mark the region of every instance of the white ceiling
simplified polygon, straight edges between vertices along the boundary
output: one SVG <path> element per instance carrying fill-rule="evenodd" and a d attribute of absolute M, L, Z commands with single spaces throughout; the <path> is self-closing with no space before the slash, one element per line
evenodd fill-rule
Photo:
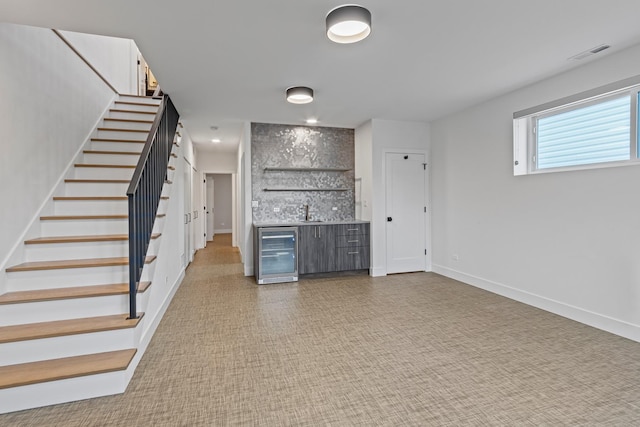
<path fill-rule="evenodd" d="M 234 150 L 244 121 L 297 124 L 312 116 L 319 119 L 319 125 L 354 128 L 372 118 L 427 122 L 640 42 L 640 0 L 394 0 L 363 0 L 359 3 L 372 11 L 372 35 L 362 42 L 348 46 L 331 43 L 325 36 L 324 19 L 329 10 L 342 3 L 335 0 L 186 0 L 169 2 L 165 0 L 0 0 L 0 19 L 9 22 L 134 39 L 166 92 L 171 95 L 193 140 L 201 147 L 223 150 Z M 292 105 L 285 102 L 284 90 L 291 85 L 306 85 L 315 89 L 316 101 L 306 105 Z M 613 47 L 586 60 L 570 62 L 567 58 L 603 43 Z M 216 135 L 225 141 L 216 147 L 208 142 Z M 220 128 L 215 133 L 209 128 L 214 125 Z"/>

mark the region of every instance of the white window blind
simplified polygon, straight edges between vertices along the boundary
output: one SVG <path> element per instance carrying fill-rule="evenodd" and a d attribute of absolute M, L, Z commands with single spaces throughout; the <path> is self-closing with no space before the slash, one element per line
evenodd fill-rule
<path fill-rule="evenodd" d="M 630 128 L 631 124 L 630 95 L 626 95 L 588 105 L 571 110 L 539 117 L 537 121 L 536 131 L 537 141 L 536 165 L 537 169 L 542 169 L 608 162 L 630 160 Z"/>

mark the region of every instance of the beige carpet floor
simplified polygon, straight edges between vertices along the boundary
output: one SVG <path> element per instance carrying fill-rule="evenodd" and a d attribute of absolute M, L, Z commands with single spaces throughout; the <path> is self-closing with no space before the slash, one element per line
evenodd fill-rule
<path fill-rule="evenodd" d="M 214 244 L 198 252 L 125 394 L 19 412 L 0 416 L 0 426 L 474 426 L 640 426 L 640 344 L 639 344 L 431 273 L 402 274 L 379 278 L 364 276 L 303 280 L 296 284 L 256 285 L 253 279 L 242 276 L 237 251 L 229 246 L 228 236 L 216 236 Z"/>

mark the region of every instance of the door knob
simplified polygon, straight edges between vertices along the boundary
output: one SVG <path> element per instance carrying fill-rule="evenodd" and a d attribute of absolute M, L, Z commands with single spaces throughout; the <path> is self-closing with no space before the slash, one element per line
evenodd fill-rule
<path fill-rule="evenodd" d="M 392 221 L 392 217 L 387 217 L 387 221 L 390 222 Z"/>

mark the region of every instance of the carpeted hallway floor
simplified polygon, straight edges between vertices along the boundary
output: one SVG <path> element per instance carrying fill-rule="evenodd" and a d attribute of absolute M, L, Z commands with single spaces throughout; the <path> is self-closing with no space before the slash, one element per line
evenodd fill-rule
<path fill-rule="evenodd" d="M 640 426 L 640 343 L 636 343 L 430 273 L 396 275 L 374 279 L 367 276 L 303 280 L 298 283 L 257 286 L 252 278 L 244 278 L 237 251 L 229 245 L 228 236 L 220 235 L 205 249 L 198 252 L 125 394 L 4 415 L 0 415 L 0 426 L 370 426 L 562 426 L 571 425 Z"/>

